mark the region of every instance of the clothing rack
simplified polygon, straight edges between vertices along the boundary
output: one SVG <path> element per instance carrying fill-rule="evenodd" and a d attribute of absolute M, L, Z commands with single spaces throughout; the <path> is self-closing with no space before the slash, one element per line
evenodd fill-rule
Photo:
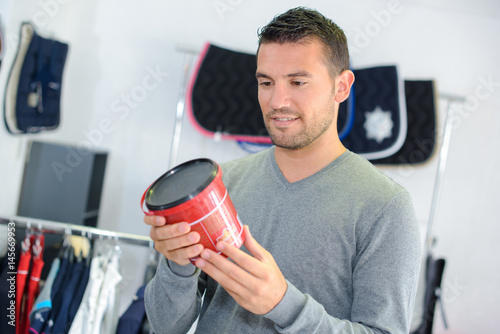
<path fill-rule="evenodd" d="M 7 225 L 12 222 L 15 224 L 15 228 L 34 228 L 44 233 L 48 233 L 70 235 L 75 235 L 84 236 L 90 239 L 109 240 L 113 240 L 130 244 L 144 246 L 153 247 L 153 242 L 149 237 L 126 233 L 117 232 L 81 225 L 57 222 L 18 216 L 9 217 L 1 216 L 0 214 L 0 224 Z"/>
<path fill-rule="evenodd" d="M 447 103 L 447 107 L 445 112 L 444 129 L 443 137 L 440 148 L 437 171 L 436 173 L 434 187 L 430 211 L 427 226 L 425 248 L 425 254 L 431 254 L 435 242 L 435 238 L 433 234 L 433 227 L 436 216 L 438 200 L 441 188 L 441 183 L 445 173 L 448 157 L 448 153 L 451 141 L 455 111 L 458 107 L 462 106 L 466 99 L 465 97 L 457 95 L 441 92 L 438 98 L 445 100 Z"/>

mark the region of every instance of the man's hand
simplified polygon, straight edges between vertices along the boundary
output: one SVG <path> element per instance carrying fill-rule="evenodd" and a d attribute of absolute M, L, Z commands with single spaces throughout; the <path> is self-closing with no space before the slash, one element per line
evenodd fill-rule
<path fill-rule="evenodd" d="M 166 224 L 165 217 L 159 216 L 144 216 L 144 222 L 151 226 L 150 235 L 151 239 L 154 241 L 156 250 L 161 253 L 168 259 L 175 262 L 180 265 L 185 265 L 190 263 L 189 258 L 194 258 L 198 256 L 204 248 L 199 242 L 200 240 L 200 235 L 196 232 L 191 232 L 191 226 L 186 222 L 182 222 L 174 224 Z"/>
<path fill-rule="evenodd" d="M 223 242 L 218 242 L 217 247 L 221 252 L 232 260 L 231 261 L 213 251 L 206 249 L 200 254 L 201 258 L 196 259 L 196 266 L 200 268 L 220 284 L 235 300 L 239 305 L 253 313 L 258 314 L 265 314 L 272 310 L 282 299 L 287 289 L 287 283 L 284 277 L 270 253 L 257 243 L 255 239 L 251 236 L 248 226 L 245 226 L 246 239 L 244 245 L 253 257 L 242 251 L 230 244 Z"/>

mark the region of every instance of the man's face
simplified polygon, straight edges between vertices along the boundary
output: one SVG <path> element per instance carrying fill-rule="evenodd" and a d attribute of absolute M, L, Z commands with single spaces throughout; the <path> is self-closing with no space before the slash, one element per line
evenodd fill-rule
<path fill-rule="evenodd" d="M 258 96 L 267 129 L 272 141 L 276 146 L 289 149 L 297 149 L 305 147 L 317 141 L 321 138 L 336 133 L 335 115 L 336 111 L 334 82 L 324 61 L 322 43 L 314 39 L 306 43 L 269 43 L 261 45 L 257 57 L 257 64 Z"/>

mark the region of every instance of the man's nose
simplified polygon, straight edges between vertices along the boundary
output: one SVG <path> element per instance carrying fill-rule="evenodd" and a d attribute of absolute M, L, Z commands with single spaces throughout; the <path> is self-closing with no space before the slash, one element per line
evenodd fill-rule
<path fill-rule="evenodd" d="M 275 84 L 272 94 L 270 102 L 270 105 L 272 109 L 280 109 L 290 107 L 290 93 L 286 85 L 280 84 Z"/>

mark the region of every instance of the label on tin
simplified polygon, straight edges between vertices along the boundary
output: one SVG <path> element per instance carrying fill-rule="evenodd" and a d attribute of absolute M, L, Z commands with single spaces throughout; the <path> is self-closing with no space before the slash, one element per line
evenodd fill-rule
<path fill-rule="evenodd" d="M 197 231 L 200 235 L 200 243 L 206 245 L 211 245 L 215 251 L 219 252 L 216 246 L 217 242 L 222 241 L 232 244 L 238 248 L 242 246 L 243 242 L 242 233 L 243 235 L 243 226 L 237 214 L 232 205 L 226 205 L 227 198 L 227 189 L 222 199 L 218 201 L 216 207 L 209 213 L 195 222 L 190 223 L 193 231 Z"/>

